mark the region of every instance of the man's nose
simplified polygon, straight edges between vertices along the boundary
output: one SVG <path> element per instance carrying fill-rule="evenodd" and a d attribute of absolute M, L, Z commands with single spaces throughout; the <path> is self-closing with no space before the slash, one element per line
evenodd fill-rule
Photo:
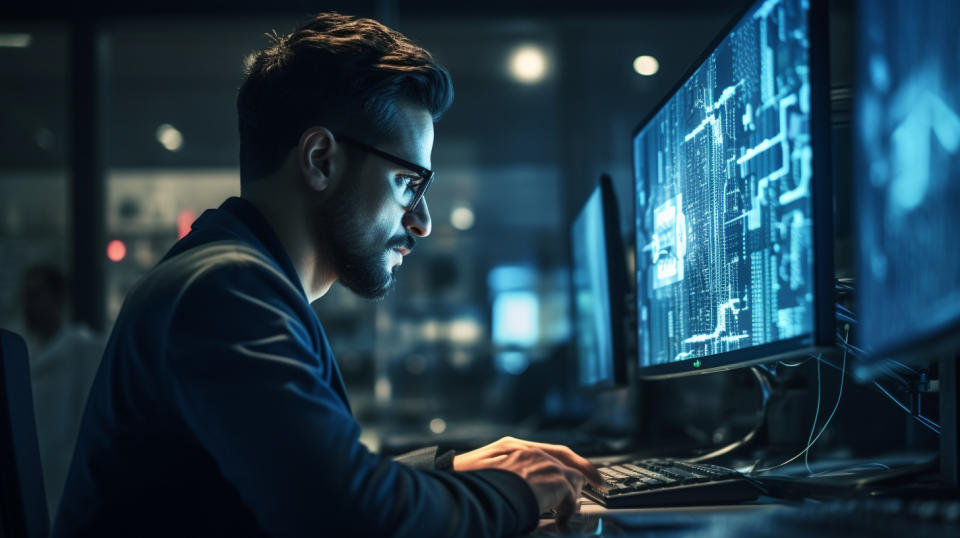
<path fill-rule="evenodd" d="M 431 234 L 432 228 L 432 223 L 426 199 L 424 196 L 419 202 L 414 210 L 406 212 L 403 217 L 402 224 L 409 232 L 418 237 L 425 237 Z"/>

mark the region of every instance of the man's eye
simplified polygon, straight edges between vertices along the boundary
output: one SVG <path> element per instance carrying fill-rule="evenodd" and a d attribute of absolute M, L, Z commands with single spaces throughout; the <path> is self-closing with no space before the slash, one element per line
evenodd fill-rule
<path fill-rule="evenodd" d="M 405 175 L 398 175 L 395 180 L 398 187 L 410 188 L 414 186 L 419 183 L 419 178 L 413 176 Z"/>

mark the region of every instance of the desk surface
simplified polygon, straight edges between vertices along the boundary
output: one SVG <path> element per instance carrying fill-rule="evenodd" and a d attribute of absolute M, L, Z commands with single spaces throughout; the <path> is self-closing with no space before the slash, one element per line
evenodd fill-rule
<path fill-rule="evenodd" d="M 532 536 L 628 536 L 666 538 L 679 537 L 784 538 L 813 536 L 817 538 L 898 537 L 908 536 L 912 538 L 960 536 L 960 500 L 913 501 L 861 499 L 818 503 L 810 501 L 791 505 L 763 501 L 730 506 L 714 506 L 624 509 L 608 509 L 584 499 L 579 513 L 563 526 L 550 519 L 543 519 Z"/>

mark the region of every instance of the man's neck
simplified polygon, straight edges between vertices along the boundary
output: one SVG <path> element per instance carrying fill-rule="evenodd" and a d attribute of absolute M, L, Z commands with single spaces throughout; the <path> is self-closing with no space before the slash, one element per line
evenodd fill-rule
<path fill-rule="evenodd" d="M 252 204 L 264 216 L 291 260 L 309 301 L 313 302 L 325 295 L 336 279 L 334 272 L 325 264 L 310 233 L 309 219 L 301 202 L 285 200 L 274 192 L 269 196 L 259 196 L 245 190 L 242 197 Z"/>

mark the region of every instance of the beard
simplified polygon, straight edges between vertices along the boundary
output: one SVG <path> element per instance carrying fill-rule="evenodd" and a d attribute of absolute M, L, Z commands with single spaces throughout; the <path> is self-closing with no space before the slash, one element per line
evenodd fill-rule
<path fill-rule="evenodd" d="M 385 254 L 393 247 L 403 247 L 412 248 L 414 240 L 409 234 L 405 237 L 383 244 L 367 245 L 364 232 L 370 223 L 361 222 L 357 217 L 356 202 L 360 193 L 356 192 L 355 182 L 347 181 L 325 201 L 319 213 L 318 224 L 324 232 L 328 253 L 332 257 L 333 265 L 341 283 L 359 296 L 370 299 L 381 299 L 390 291 L 396 282 L 399 266 L 394 266 L 391 270 L 386 269 Z"/>

